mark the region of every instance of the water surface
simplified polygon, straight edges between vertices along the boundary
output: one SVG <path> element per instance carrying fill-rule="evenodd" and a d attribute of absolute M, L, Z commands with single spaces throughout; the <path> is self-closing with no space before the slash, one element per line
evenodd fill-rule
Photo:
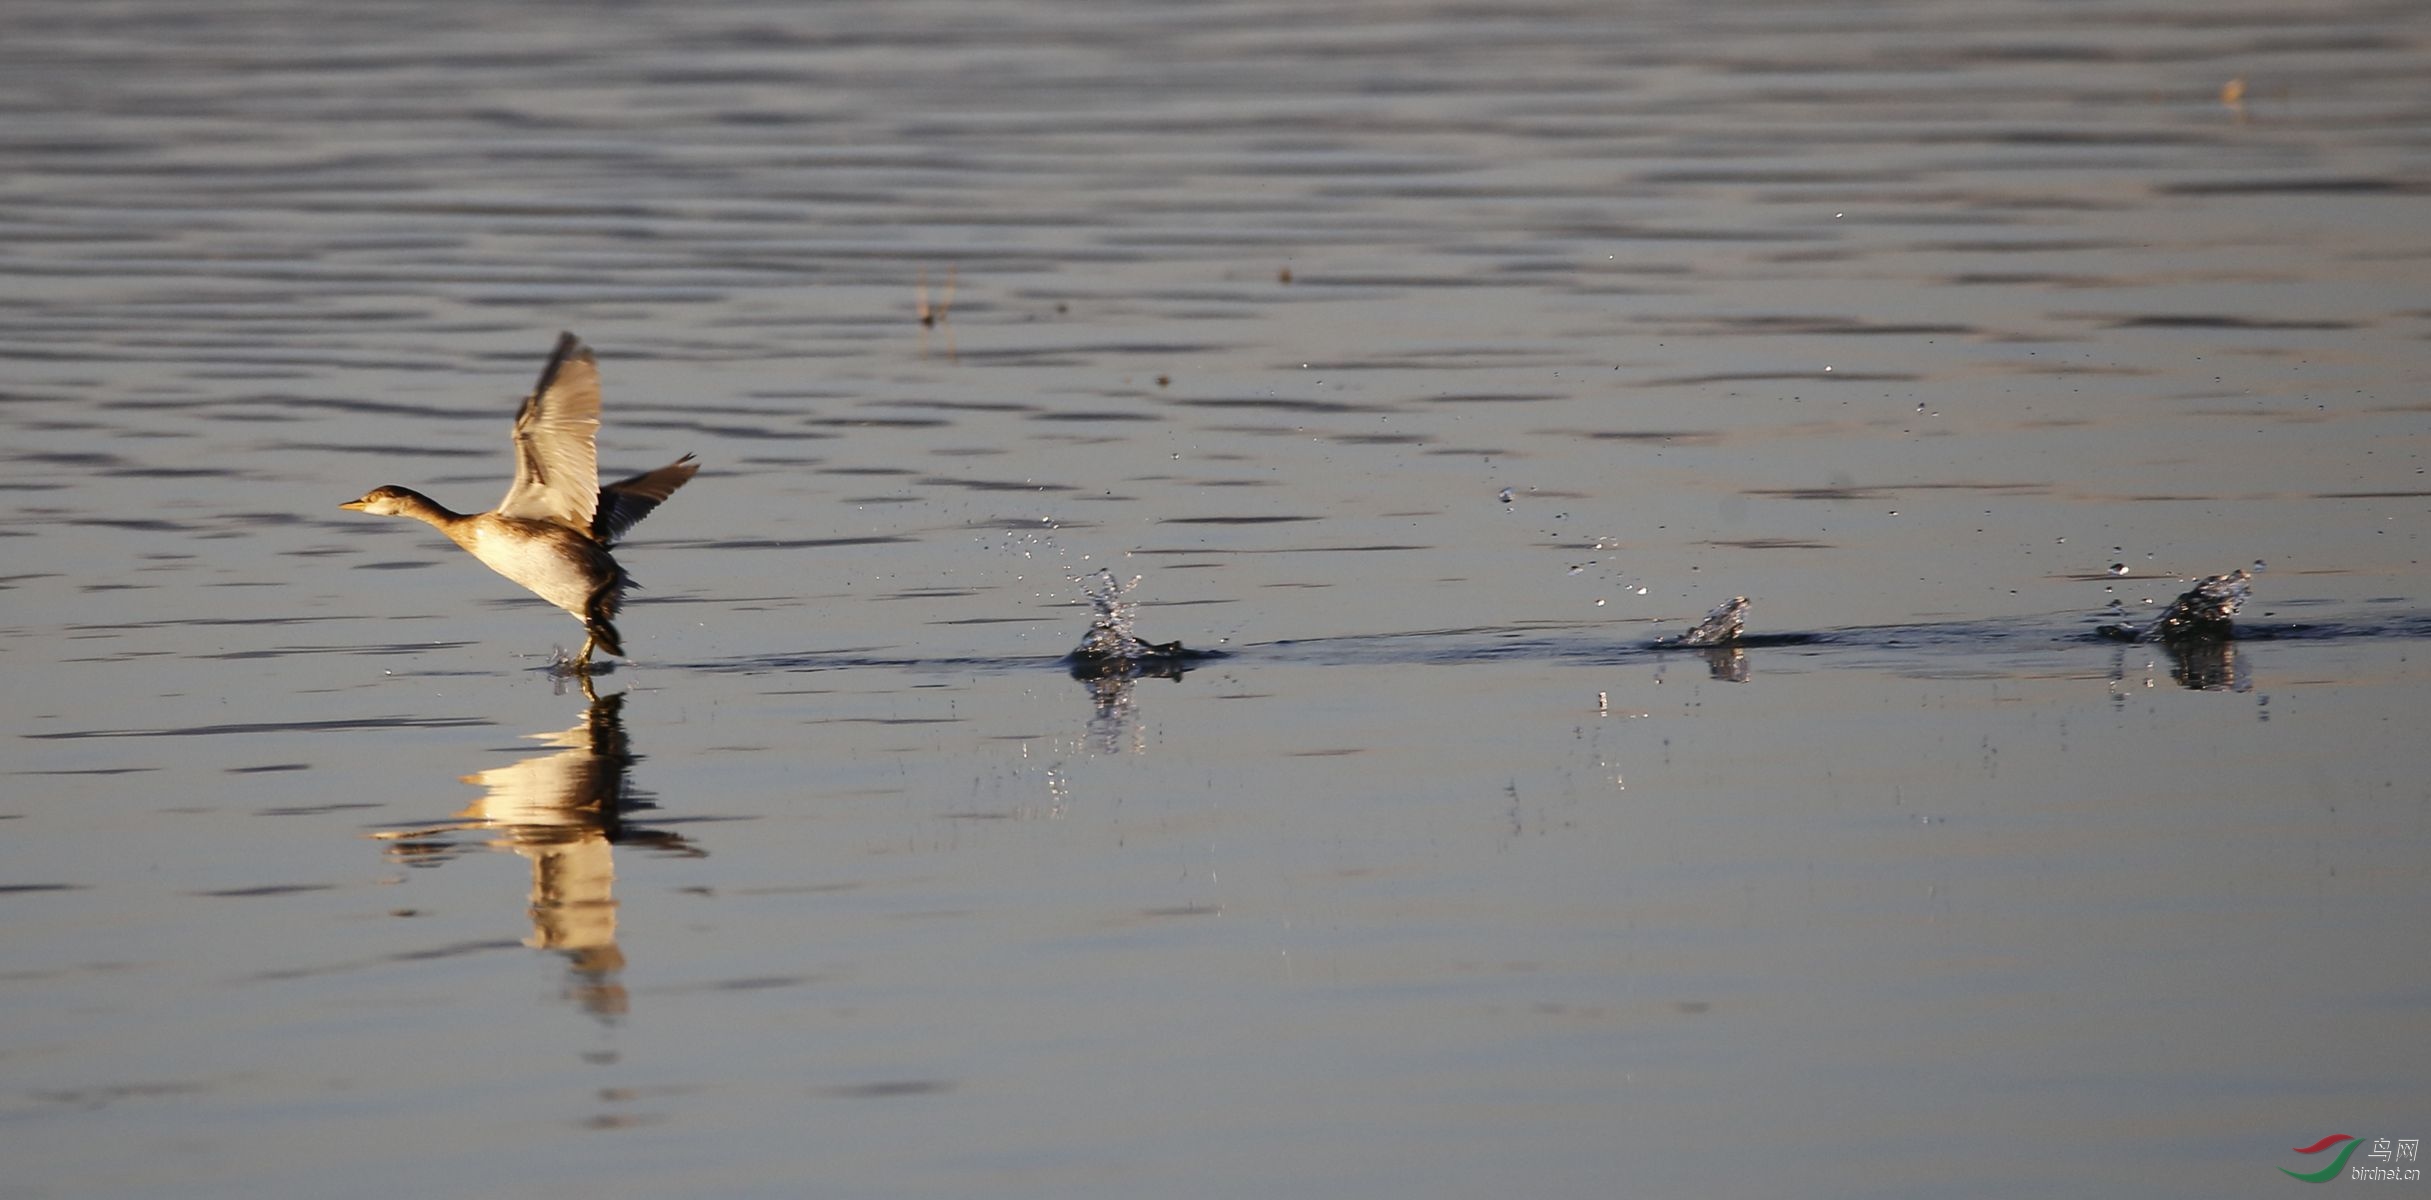
<path fill-rule="evenodd" d="M 1876 5 L 979 4 L 390 7 L 15 4 L 0 21 L 0 524 L 5 753 L 0 1137 L 18 1196 L 499 1196 L 1680 1194 L 2260 1195 L 2324 1133 L 2420 1138 L 2430 1029 L 2426 635 L 2431 111 L 2418 6 L 2053 6 L 1978 1 Z M 708 470 L 630 536 L 629 664 L 587 698 L 542 670 L 578 628 L 418 527 L 335 509 L 385 481 L 478 509 L 504 489 L 507 420 L 561 328 L 599 349 L 609 471 L 699 454 Z M 1138 576 L 1139 634 L 1226 653 L 1183 676 L 1085 684 L 1062 671 L 1099 570 Z M 2191 654 L 2091 634 L 2260 559 L 2246 642 Z M 1750 596 L 1749 646 L 1658 647 L 1730 596 Z"/>

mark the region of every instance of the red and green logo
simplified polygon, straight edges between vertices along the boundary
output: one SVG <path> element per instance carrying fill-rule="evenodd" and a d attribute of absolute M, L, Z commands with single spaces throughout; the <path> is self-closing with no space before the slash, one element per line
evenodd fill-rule
<path fill-rule="evenodd" d="M 2298 1180 L 2311 1183 L 2326 1182 L 2338 1176 L 2359 1143 L 2351 1134 L 2331 1134 L 2310 1145 L 2294 1148 L 2295 1153 L 2307 1155 L 2321 1154 L 2334 1146 L 2340 1147 L 2335 1159 L 2319 1171 L 2302 1173 L 2282 1167 L 2283 1172 Z"/>

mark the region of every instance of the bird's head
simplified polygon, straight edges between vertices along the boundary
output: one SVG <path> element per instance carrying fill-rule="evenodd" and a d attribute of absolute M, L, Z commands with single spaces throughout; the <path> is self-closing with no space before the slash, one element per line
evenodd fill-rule
<path fill-rule="evenodd" d="M 366 512 L 375 515 L 409 515 L 423 498 L 408 489 L 386 484 L 369 492 L 359 499 L 341 504 L 342 509 Z"/>

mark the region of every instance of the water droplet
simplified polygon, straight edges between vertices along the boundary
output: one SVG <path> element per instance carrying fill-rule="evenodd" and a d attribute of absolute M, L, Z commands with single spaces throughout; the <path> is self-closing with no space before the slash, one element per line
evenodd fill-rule
<path fill-rule="evenodd" d="M 2129 573 L 2129 568 L 2123 563 L 2113 563 L 2109 569 L 2110 573 L 2115 576 L 2123 576 Z"/>
<path fill-rule="evenodd" d="M 1505 487 L 1499 491 L 1499 499 L 1502 503 L 1507 504 L 1513 503 L 1514 499 L 1513 488 Z"/>

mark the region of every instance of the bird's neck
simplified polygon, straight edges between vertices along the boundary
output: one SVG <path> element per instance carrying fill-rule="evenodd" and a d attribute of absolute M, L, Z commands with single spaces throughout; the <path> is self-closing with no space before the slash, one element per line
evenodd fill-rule
<path fill-rule="evenodd" d="M 460 514 L 413 490 L 401 487 L 396 489 L 399 494 L 398 503 L 399 515 L 412 517 L 445 531 L 450 531 L 469 519 L 466 514 Z"/>

